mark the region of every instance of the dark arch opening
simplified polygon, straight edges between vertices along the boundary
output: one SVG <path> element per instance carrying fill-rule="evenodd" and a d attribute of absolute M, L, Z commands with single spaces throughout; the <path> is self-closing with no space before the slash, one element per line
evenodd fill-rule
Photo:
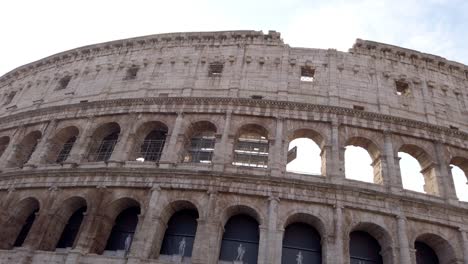
<path fill-rule="evenodd" d="M 382 256 L 380 255 L 381 247 L 376 239 L 366 232 L 360 231 L 354 231 L 350 233 L 349 251 L 350 257 L 350 264 L 383 264 Z"/>
<path fill-rule="evenodd" d="M 34 222 L 36 217 L 36 213 L 38 212 L 38 209 L 35 209 L 27 218 L 20 231 L 13 245 L 13 247 L 21 247 L 26 239 L 32 226 Z"/>
<path fill-rule="evenodd" d="M 197 228 L 197 220 L 199 216 L 197 211 L 192 209 L 186 209 L 175 213 L 173 215 L 170 219 L 165 233 L 161 250 L 160 254 L 165 255 L 179 255 L 187 257 L 191 257 L 193 248 L 193 245 Z"/>
<path fill-rule="evenodd" d="M 148 133 L 140 147 L 139 153 L 138 153 L 136 161 L 149 161 L 158 162 L 161 156 L 163 148 L 164 148 L 165 142 L 167 135 L 167 128 L 162 127 L 151 131 Z"/>
<path fill-rule="evenodd" d="M 286 227 L 283 239 L 282 256 L 282 264 L 297 263 L 318 264 L 322 263 L 321 250 L 321 239 L 320 235 L 317 230 L 313 227 L 307 224 L 303 223 L 294 223 Z M 300 258 L 302 262 L 298 262 Z"/>
<path fill-rule="evenodd" d="M 64 248 L 73 247 L 77 236 L 84 216 L 84 211 L 85 213 L 87 208 L 88 207 L 84 206 L 74 212 L 70 217 L 66 225 L 56 246 L 56 248 Z"/>
<path fill-rule="evenodd" d="M 116 218 L 110 235 L 106 244 L 105 250 L 115 251 L 118 250 L 128 250 L 130 246 L 132 240 L 138 223 L 138 216 L 140 213 L 140 207 L 134 206 L 126 209 L 121 212 Z M 125 247 L 127 243 L 127 248 Z"/>
<path fill-rule="evenodd" d="M 56 162 L 57 163 L 63 163 L 68 157 L 75 142 L 77 138 L 76 136 L 71 136 L 63 145 L 57 157 Z"/>
<path fill-rule="evenodd" d="M 9 144 L 10 140 L 11 139 L 7 136 L 3 136 L 5 137 L 0 137 L 0 157 L 2 156 Z"/>
<path fill-rule="evenodd" d="M 243 261 L 244 263 L 257 264 L 259 239 L 259 225 L 257 221 L 250 216 L 243 214 L 239 214 L 231 217 L 226 223 L 223 235 L 219 259 L 225 261 Z"/>
<path fill-rule="evenodd" d="M 419 264 L 439 264 L 439 260 L 437 255 L 433 249 L 425 243 L 418 241 L 415 242 L 416 258 L 416 263 Z"/>

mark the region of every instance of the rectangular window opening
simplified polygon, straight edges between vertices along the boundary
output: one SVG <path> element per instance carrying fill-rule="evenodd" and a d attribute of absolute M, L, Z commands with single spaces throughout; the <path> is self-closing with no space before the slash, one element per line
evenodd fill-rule
<path fill-rule="evenodd" d="M 71 80 L 71 76 L 66 76 L 62 78 L 61 78 L 58 83 L 58 85 L 56 89 L 57 90 L 61 90 L 66 89 L 69 84 L 69 83 Z"/>
<path fill-rule="evenodd" d="M 410 91 L 409 84 L 407 82 L 400 80 L 396 81 L 395 80 L 396 93 L 397 95 L 402 96 L 408 96 L 410 95 Z"/>
<path fill-rule="evenodd" d="M 301 66 L 301 78 L 300 80 L 304 82 L 313 82 L 314 80 L 315 73 L 315 69 L 311 67 L 307 66 L 303 66 L 302 68 Z"/>
<path fill-rule="evenodd" d="M 259 95 L 252 95 L 251 98 L 253 99 L 257 99 L 258 100 L 263 99 L 263 96 Z"/>
<path fill-rule="evenodd" d="M 133 80 L 137 78 L 137 73 L 138 75 L 139 68 L 135 66 L 133 66 L 128 69 L 127 70 L 126 75 L 124 79 L 125 80 Z"/>
<path fill-rule="evenodd" d="M 353 105 L 353 109 L 356 110 L 363 111 L 366 109 L 362 106 L 356 105 Z"/>
<path fill-rule="evenodd" d="M 224 64 L 217 62 L 213 63 L 210 63 L 209 66 L 209 71 L 208 73 L 209 77 L 217 77 L 221 76 L 223 69 Z"/>

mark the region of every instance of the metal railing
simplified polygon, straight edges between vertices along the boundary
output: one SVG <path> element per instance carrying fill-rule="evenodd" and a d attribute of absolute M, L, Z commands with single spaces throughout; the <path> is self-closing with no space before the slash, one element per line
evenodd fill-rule
<path fill-rule="evenodd" d="M 140 162 L 148 161 L 157 162 L 160 160 L 164 146 L 165 142 L 165 139 L 161 139 L 159 140 L 144 140 L 142 144 L 137 144 L 135 152 L 137 162 L 138 161 L 142 161 Z"/>
<path fill-rule="evenodd" d="M 234 159 L 232 164 L 238 166 L 243 166 L 261 168 L 267 168 L 268 164 L 269 147 L 269 143 L 267 139 L 239 138 L 234 151 Z"/>
<path fill-rule="evenodd" d="M 100 141 L 98 146 L 95 148 L 91 148 L 91 149 L 88 155 L 88 161 L 95 162 L 104 161 L 108 161 L 110 158 L 114 149 L 115 145 L 117 144 L 118 140 L 114 139 L 110 140 L 104 140 Z M 95 145 L 94 143 L 92 146 Z"/>
<path fill-rule="evenodd" d="M 75 142 L 76 141 L 71 141 L 73 142 L 68 142 L 64 144 L 62 148 L 57 157 L 56 162 L 57 163 L 62 163 L 68 158 L 72 148 Z"/>
<path fill-rule="evenodd" d="M 192 138 L 190 142 L 190 146 L 185 157 L 184 158 L 184 162 L 197 163 L 203 163 L 210 164 L 212 161 L 215 144 L 215 137 L 198 137 Z"/>

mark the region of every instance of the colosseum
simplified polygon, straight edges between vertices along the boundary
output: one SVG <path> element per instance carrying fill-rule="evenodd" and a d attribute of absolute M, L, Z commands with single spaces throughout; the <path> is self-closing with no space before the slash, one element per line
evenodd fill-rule
<path fill-rule="evenodd" d="M 169 263 L 220 264 L 468 264 L 468 203 L 458 195 L 451 168 L 456 167 L 468 175 L 468 66 L 433 55 L 390 45 L 358 39 L 348 52 L 326 49 L 296 48 L 284 43 L 277 31 L 226 31 L 161 34 L 114 41 L 69 50 L 19 67 L 0 77 L 0 263 L 47 263 L 86 264 L 97 263 L 162 264 Z M 373 164 L 361 167 L 372 171 L 373 179 L 368 182 L 347 178 L 345 151 L 351 146 L 365 150 Z M 289 164 L 300 158 L 301 145 L 290 147 L 296 139 L 310 140 L 319 150 L 316 155 L 301 158 L 319 163 L 318 173 L 305 173 L 288 169 Z M 404 188 L 399 152 L 417 159 L 423 181 L 423 192 Z M 465 176 L 462 188 L 467 188 Z"/>

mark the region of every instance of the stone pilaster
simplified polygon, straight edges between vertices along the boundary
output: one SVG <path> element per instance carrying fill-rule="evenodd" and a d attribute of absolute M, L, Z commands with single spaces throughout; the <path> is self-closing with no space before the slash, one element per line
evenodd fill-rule
<path fill-rule="evenodd" d="M 216 141 L 213 157 L 214 170 L 219 171 L 223 171 L 224 169 L 225 164 L 228 163 L 229 159 L 229 151 L 233 151 L 228 147 L 231 145 L 228 145 L 228 140 L 230 129 L 232 114 L 231 110 L 225 113 L 224 122 L 224 124 L 221 139 Z"/>
<path fill-rule="evenodd" d="M 94 123 L 94 117 L 89 117 L 86 121 L 75 142 L 71 150 L 67 159 L 64 164 L 69 166 L 72 165 L 76 165 L 80 163 L 87 155 L 88 147 L 90 143 L 91 137 L 93 132 L 92 127 Z"/>
<path fill-rule="evenodd" d="M 327 256 L 331 263 L 344 263 L 344 257 L 343 259 L 344 251 L 343 253 L 344 248 L 343 239 L 343 231 L 342 227 L 344 223 L 343 218 L 343 206 L 340 202 L 335 205 L 334 216 L 334 224 L 335 234 L 334 238 L 335 242 L 335 248 L 334 253 L 331 249 L 328 253 L 328 256 Z"/>
<path fill-rule="evenodd" d="M 465 229 L 461 228 L 459 229 L 460 235 L 460 239 L 463 251 L 463 258 L 464 264 L 468 264 L 468 237 L 467 233 L 468 231 Z"/>
<path fill-rule="evenodd" d="M 131 141 L 133 140 L 134 134 L 134 125 L 137 121 L 137 117 L 133 114 L 134 115 L 129 115 L 126 121 L 126 125 L 124 130 L 120 133 L 118 141 L 114 148 L 111 156 L 108 162 L 123 163 L 128 160 L 130 150 L 133 145 Z"/>
<path fill-rule="evenodd" d="M 438 166 L 435 166 L 436 176 L 435 174 L 436 180 L 435 184 L 439 186 L 439 195 L 449 201 L 459 201 L 457 196 L 456 191 L 451 172 L 450 163 L 444 157 L 446 153 L 444 147 L 444 145 L 438 141 L 434 144 Z"/>
<path fill-rule="evenodd" d="M 283 138 L 284 130 L 283 132 L 284 122 L 284 118 L 276 118 L 276 128 L 275 139 L 273 148 L 269 152 L 269 162 L 268 166 L 271 170 L 272 176 L 281 176 L 284 172 L 286 168 L 286 162 L 285 157 L 283 151 L 283 146 L 284 142 Z"/>
<path fill-rule="evenodd" d="M 343 151 L 340 146 L 339 141 L 339 123 L 335 122 L 332 122 L 331 127 L 330 144 L 331 150 L 331 154 L 330 156 L 331 160 L 326 162 L 327 166 L 327 175 L 330 179 L 330 180 L 338 182 L 344 179 L 345 175 L 344 174 L 344 160 Z"/>
<path fill-rule="evenodd" d="M 43 130 L 42 132 L 42 136 L 35 150 L 32 154 L 29 160 L 24 166 L 27 167 L 35 167 L 39 165 L 40 164 L 45 162 L 45 157 L 47 153 L 49 150 L 49 144 L 50 140 L 54 135 L 58 122 L 54 119 L 55 120 L 50 121 L 47 125 Z"/>
<path fill-rule="evenodd" d="M 278 197 L 272 196 L 269 197 L 268 210 L 268 221 L 267 226 L 268 224 L 267 235 L 267 245 L 265 255 L 266 253 L 265 263 L 274 264 L 281 264 L 282 243 L 282 239 L 283 231 L 278 230 L 277 220 L 278 216 L 278 206 L 280 201 Z"/>
<path fill-rule="evenodd" d="M 145 259 L 150 257 L 157 230 L 158 231 L 161 232 L 162 230 L 155 228 L 155 221 L 158 217 L 156 214 L 161 190 L 160 186 L 154 185 L 151 189 L 149 200 L 148 207 L 144 216 L 142 220 L 139 224 L 139 227 L 134 237 L 129 255 L 133 257 L 138 258 Z"/>
<path fill-rule="evenodd" d="M 385 166 L 384 177 L 389 179 L 383 182 L 389 182 L 390 186 L 389 185 L 391 192 L 397 191 L 401 191 L 403 187 L 402 184 L 400 169 L 399 164 L 399 157 L 395 155 L 393 149 L 392 134 L 388 131 L 384 131 L 384 153 L 385 159 L 383 169 Z"/>
<path fill-rule="evenodd" d="M 0 160 L 0 170 L 2 170 L 8 167 L 11 167 L 13 160 L 15 160 L 14 156 L 18 147 L 19 142 L 21 138 L 19 137 L 24 135 L 24 126 L 23 128 L 22 126 L 17 128 L 13 135 L 10 139 L 10 142 L 4 152 Z"/>
<path fill-rule="evenodd" d="M 406 217 L 402 215 L 398 215 L 397 218 L 398 239 L 399 247 L 399 257 L 400 263 L 411 263 L 410 252 L 409 241 L 407 235 L 407 227 L 406 223 L 407 223 Z"/>
<path fill-rule="evenodd" d="M 179 151 L 177 148 L 177 144 L 179 136 L 180 133 L 184 122 L 184 113 L 180 112 L 177 115 L 173 129 L 168 142 L 165 144 L 159 164 L 160 168 L 168 168 L 175 164 L 179 161 L 178 159 L 178 155 Z"/>

